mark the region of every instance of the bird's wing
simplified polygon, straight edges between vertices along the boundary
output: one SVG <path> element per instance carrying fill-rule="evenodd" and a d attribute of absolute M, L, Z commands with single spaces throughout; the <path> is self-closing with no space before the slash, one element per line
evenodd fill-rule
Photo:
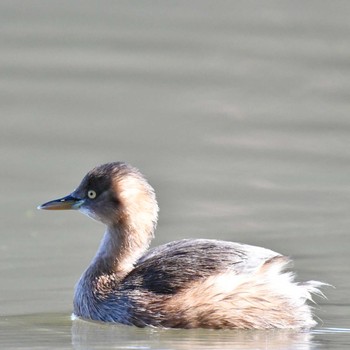
<path fill-rule="evenodd" d="M 169 243 L 155 248 L 146 253 L 138 262 L 133 270 L 126 277 L 123 282 L 123 289 L 133 289 L 137 288 L 159 294 L 174 294 L 181 289 L 186 287 L 189 283 L 210 277 L 210 276 L 224 272 L 232 271 L 233 274 L 251 273 L 261 266 L 265 261 L 280 254 L 267 249 L 248 245 L 224 241 L 200 239 L 187 239 Z"/>

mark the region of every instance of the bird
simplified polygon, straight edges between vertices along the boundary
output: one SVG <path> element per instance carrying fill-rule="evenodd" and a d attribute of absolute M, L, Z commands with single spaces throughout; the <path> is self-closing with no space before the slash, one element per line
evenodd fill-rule
<path fill-rule="evenodd" d="M 149 249 L 157 223 L 159 210 L 154 190 L 138 169 L 121 161 L 98 165 L 86 174 L 76 189 L 67 196 L 44 203 L 37 209 L 54 210 L 64 210 L 75 209 L 104 224 L 106 228 L 99 247 L 91 262 L 75 286 L 73 305 L 73 315 L 86 320 L 116 323 L 140 327 L 230 329 L 309 329 L 317 324 L 314 318 L 312 304 L 314 295 L 324 296 L 320 288 L 327 284 L 318 281 L 296 282 L 295 275 L 290 269 L 291 259 L 269 249 L 241 243 L 211 239 L 182 239 Z"/>

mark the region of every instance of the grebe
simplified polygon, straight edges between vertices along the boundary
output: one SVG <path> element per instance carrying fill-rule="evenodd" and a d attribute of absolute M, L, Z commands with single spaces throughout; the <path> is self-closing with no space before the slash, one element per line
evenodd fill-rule
<path fill-rule="evenodd" d="M 278 328 L 307 329 L 315 325 L 310 307 L 306 302 L 312 300 L 312 294 L 324 295 L 319 289 L 324 283 L 314 281 L 295 283 L 293 273 L 283 271 L 291 260 L 275 252 L 264 248 L 226 241 L 203 239 L 186 239 L 169 243 L 147 251 L 153 237 L 158 217 L 158 207 L 154 191 L 142 174 L 135 168 L 123 162 L 113 162 L 99 166 L 88 172 L 78 187 L 68 196 L 42 204 L 37 208 L 51 210 L 76 209 L 106 225 L 106 230 L 98 250 L 90 265 L 77 283 L 74 298 L 74 314 L 84 319 L 120 323 L 127 325 L 184 328 L 224 328 L 263 329 Z"/>

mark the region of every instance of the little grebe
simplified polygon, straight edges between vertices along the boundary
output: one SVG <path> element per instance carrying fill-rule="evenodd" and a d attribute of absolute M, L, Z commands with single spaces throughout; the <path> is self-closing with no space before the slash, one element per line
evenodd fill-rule
<path fill-rule="evenodd" d="M 293 273 L 283 271 L 289 262 L 288 258 L 268 249 L 237 243 L 205 239 L 186 239 L 169 243 L 146 251 L 153 237 L 158 217 L 158 206 L 153 189 L 138 170 L 122 162 L 113 162 L 96 167 L 85 176 L 79 186 L 68 196 L 42 204 L 39 208 L 51 210 L 76 209 L 106 225 L 106 231 L 96 255 L 76 286 L 74 300 L 74 314 L 85 319 L 120 323 L 129 325 L 186 328 L 236 328 L 251 329 L 292 328 L 296 329 L 309 328 L 317 324 L 312 317 L 311 309 L 306 302 L 312 299 L 311 294 L 323 295 L 318 288 L 324 284 L 315 280 L 296 284 Z"/>

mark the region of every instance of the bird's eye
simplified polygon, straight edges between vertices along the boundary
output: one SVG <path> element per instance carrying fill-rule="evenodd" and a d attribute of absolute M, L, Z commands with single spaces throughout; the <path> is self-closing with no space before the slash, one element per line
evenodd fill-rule
<path fill-rule="evenodd" d="M 87 193 L 88 197 L 91 199 L 97 198 L 96 197 L 97 195 L 95 191 L 93 190 L 89 190 Z"/>

